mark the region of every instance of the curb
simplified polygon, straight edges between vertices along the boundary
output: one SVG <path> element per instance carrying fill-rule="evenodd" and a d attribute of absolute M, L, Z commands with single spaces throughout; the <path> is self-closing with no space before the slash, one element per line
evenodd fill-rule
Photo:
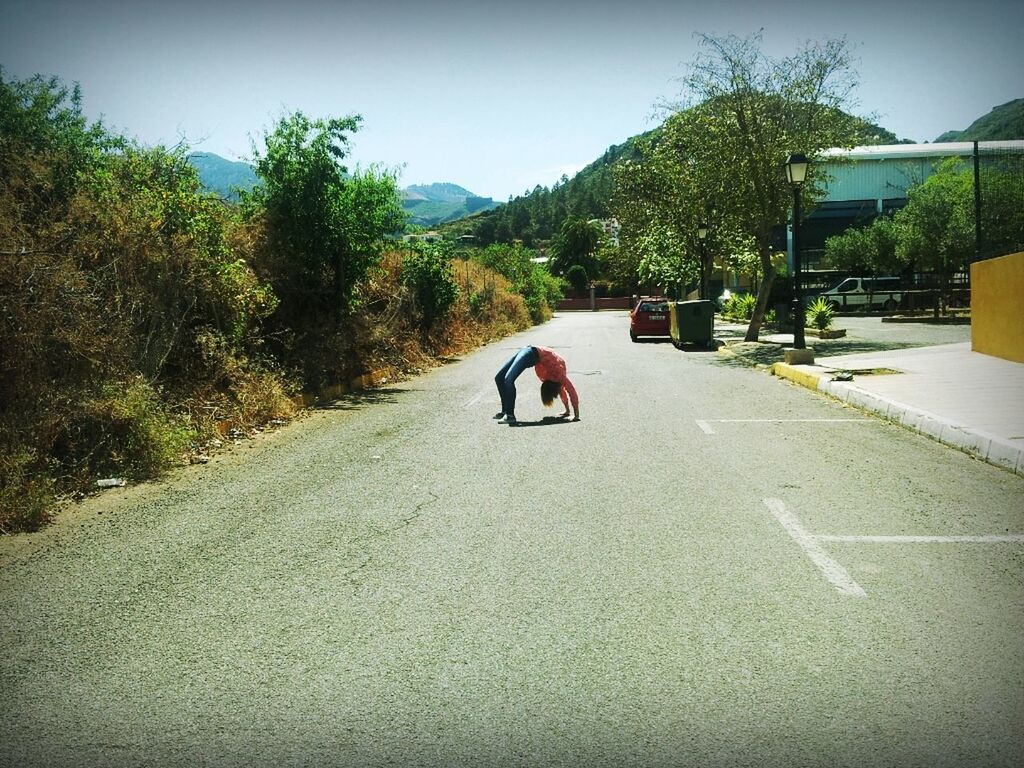
<path fill-rule="evenodd" d="M 347 384 L 337 384 L 326 387 L 316 392 L 303 393 L 291 399 L 293 403 L 297 408 L 304 408 L 319 402 L 338 398 L 351 393 L 371 388 L 386 382 L 395 376 L 395 368 L 384 368 L 367 373 L 353 379 Z"/>
<path fill-rule="evenodd" d="M 776 362 L 769 370 L 772 374 L 879 416 L 886 420 L 996 466 L 1024 476 L 1024 448 L 997 436 L 978 430 L 974 430 L 918 408 L 878 396 L 849 383 L 836 381 L 824 369 L 808 370 L 811 366 L 794 366 Z"/>

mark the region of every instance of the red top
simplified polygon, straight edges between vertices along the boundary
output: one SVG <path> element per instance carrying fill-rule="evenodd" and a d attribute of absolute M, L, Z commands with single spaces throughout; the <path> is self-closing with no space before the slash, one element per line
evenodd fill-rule
<path fill-rule="evenodd" d="M 570 399 L 574 409 L 578 411 L 578 395 L 572 383 L 567 375 L 567 369 L 565 360 L 552 350 L 544 347 L 534 346 L 539 356 L 539 361 L 535 366 L 535 372 L 542 381 L 555 381 L 563 384 L 559 395 L 564 406 L 568 411 Z"/>

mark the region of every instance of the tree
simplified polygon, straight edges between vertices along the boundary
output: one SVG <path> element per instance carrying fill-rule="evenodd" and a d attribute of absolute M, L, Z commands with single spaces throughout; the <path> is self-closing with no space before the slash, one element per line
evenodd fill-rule
<path fill-rule="evenodd" d="M 589 281 L 589 277 L 585 269 L 580 264 L 575 264 L 570 267 L 565 276 L 567 280 L 574 290 L 579 291 L 586 290 Z"/>
<path fill-rule="evenodd" d="M 451 248 L 443 244 L 417 243 L 405 257 L 402 269 L 402 282 L 412 293 L 421 321 L 422 329 L 427 333 L 433 328 L 436 322 L 447 315 L 459 297 L 459 290 L 453 273 Z"/>
<path fill-rule="evenodd" d="M 942 311 L 948 295 L 950 280 L 954 273 L 964 270 L 975 254 L 975 207 L 973 174 L 960 159 L 949 159 L 940 164 L 935 173 L 909 190 L 907 205 L 893 216 L 878 218 L 867 228 L 853 229 L 826 241 L 826 261 L 832 267 L 875 274 L 894 272 L 908 267 L 935 273 L 939 279 L 939 301 L 935 310 Z M 1009 253 L 1024 246 L 1024 187 L 1012 172 L 998 168 L 986 168 L 981 172 L 982 205 L 982 230 L 993 253 Z"/>
<path fill-rule="evenodd" d="M 974 254 L 975 236 L 973 175 L 963 171 L 963 163 L 955 158 L 942 163 L 937 172 L 922 183 L 908 190 L 908 204 L 895 215 L 899 229 L 899 238 L 896 249 L 898 257 L 905 263 L 913 262 L 921 269 L 933 271 L 938 275 L 940 287 L 937 312 L 943 311 L 947 300 L 951 275 L 965 268 Z"/>
<path fill-rule="evenodd" d="M 44 78 L 38 75 L 22 81 L 6 79 L 0 67 L 0 179 L 9 180 L 21 171 L 28 157 L 43 158 L 35 174 L 25 174 L 25 187 L 21 196 L 22 214 L 29 220 L 66 214 L 67 205 L 86 177 L 103 162 L 107 152 L 125 147 L 125 139 L 107 131 L 100 122 L 89 124 L 82 113 L 80 88 L 76 85 L 69 90 L 58 78 Z"/>
<path fill-rule="evenodd" d="M 897 246 L 899 238 L 899 229 L 892 217 L 879 217 L 866 227 L 850 229 L 843 233 L 829 238 L 826 242 L 825 264 L 833 268 L 854 272 L 861 272 L 871 274 L 884 274 L 896 272 L 902 268 L 903 263 L 897 255 Z"/>
<path fill-rule="evenodd" d="M 679 165 L 687 167 L 689 188 L 713 198 L 715 209 L 728 228 L 752 237 L 759 259 L 762 277 L 755 308 L 745 339 L 756 342 L 776 273 L 772 261 L 773 230 L 787 221 L 793 195 L 782 168 L 788 154 L 799 151 L 811 157 L 826 148 L 854 146 L 863 124 L 843 110 L 855 83 L 850 49 L 842 39 L 807 45 L 791 57 L 774 61 L 761 50 L 761 35 L 746 38 L 701 36 L 701 51 L 684 80 L 689 97 L 697 106 L 676 110 L 671 145 L 680 155 Z M 813 164 L 807 181 L 801 191 L 809 204 L 820 192 L 823 178 Z M 704 205 L 707 198 L 690 197 L 691 205 Z"/>
<path fill-rule="evenodd" d="M 279 263 L 275 278 L 283 299 L 289 299 L 293 309 L 305 310 L 310 302 L 330 305 L 338 316 L 347 314 L 355 285 L 378 258 L 385 235 L 400 230 L 404 219 L 394 175 L 371 170 L 350 174 L 342 162 L 347 152 L 350 134 L 358 130 L 361 116 L 311 120 L 300 112 L 281 118 L 273 130 L 265 134 L 265 151 L 261 154 L 255 147 L 256 171 L 264 183 L 245 196 L 243 201 L 250 213 L 265 216 L 272 259 Z M 325 290 L 329 280 L 332 291 Z"/>
<path fill-rule="evenodd" d="M 666 121 L 659 134 L 639 146 L 640 160 L 620 162 L 616 170 L 616 190 L 611 207 L 622 226 L 623 248 L 635 255 L 640 281 L 662 286 L 687 285 L 700 280 L 699 294 L 707 297 L 707 282 L 716 262 L 737 272 L 753 272 L 749 255 L 755 251 L 753 241 L 716 201 L 723 197 L 717 179 L 701 175 L 693 161 L 688 146 L 693 141 L 685 115 L 674 115 Z M 701 225 L 708 228 L 706 239 L 702 242 L 697 234 Z"/>
<path fill-rule="evenodd" d="M 597 275 L 598 269 L 596 255 L 601 238 L 601 231 L 598 226 L 580 218 L 567 218 L 551 246 L 553 273 L 565 275 L 573 265 L 578 265 L 586 272 L 588 279 L 592 279 Z"/>
<path fill-rule="evenodd" d="M 688 262 L 685 228 L 686 195 L 680 183 L 679 155 L 664 150 L 664 144 L 648 140 L 642 143 L 639 160 L 625 160 L 616 169 L 616 186 L 612 201 L 612 211 L 621 224 L 621 249 L 635 265 L 634 281 L 666 287 L 690 281 L 695 271 Z"/>

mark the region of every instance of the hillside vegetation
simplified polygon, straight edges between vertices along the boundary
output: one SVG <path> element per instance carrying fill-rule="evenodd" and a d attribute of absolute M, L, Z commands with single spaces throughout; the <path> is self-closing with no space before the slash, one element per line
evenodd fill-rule
<path fill-rule="evenodd" d="M 226 428 L 248 429 L 295 414 L 293 396 L 388 366 L 399 374 L 548 318 L 559 287 L 543 269 L 513 250 L 505 261 L 458 261 L 443 247 L 404 248 L 386 236 L 403 222 L 395 178 L 374 172 L 350 173 L 341 163 L 360 118 L 313 120 L 295 112 L 264 133 L 265 146 L 254 167 L 262 182 L 233 206 L 205 190 L 184 152 L 142 146 L 83 118 L 79 94 L 54 79 L 5 80 L 0 70 L 0 443 L 0 532 L 32 529 L 44 523 L 55 500 L 86 492 L 102 479 L 146 479 L 206 452 Z"/>
<path fill-rule="evenodd" d="M 1020 140 L 1024 138 L 1024 98 L 1011 101 L 994 108 L 989 112 L 976 120 L 963 131 L 947 131 L 936 138 L 934 142 L 989 141 Z"/>
<path fill-rule="evenodd" d="M 498 205 L 492 198 L 478 196 L 456 184 L 448 183 L 435 183 L 427 185 L 413 185 L 404 189 L 402 203 L 410 224 L 422 227 L 432 227 L 445 222 L 460 219 L 480 211 L 492 209 Z"/>
<path fill-rule="evenodd" d="M 235 201 L 239 200 L 239 190 L 249 193 L 259 182 L 259 178 L 251 165 L 240 161 L 231 161 L 212 153 L 192 152 L 186 156 L 189 163 L 196 169 L 203 187 L 225 199 Z"/>
<path fill-rule="evenodd" d="M 480 244 L 521 242 L 530 247 L 545 247 L 557 234 L 568 219 L 605 219 L 611 216 L 611 202 L 615 193 L 615 168 L 625 161 L 638 161 L 660 141 L 663 134 L 663 125 L 652 130 L 629 138 L 621 144 L 610 146 L 602 156 L 588 165 L 571 178 L 565 176 L 550 188 L 541 186 L 492 210 L 449 223 L 441 229 L 454 236 L 467 234 L 474 235 Z M 891 132 L 866 120 L 852 118 L 856 124 L 857 143 L 867 145 L 906 143 Z"/>
<path fill-rule="evenodd" d="M 532 191 L 494 209 L 446 225 L 441 230 L 453 235 L 471 234 L 475 236 L 480 244 L 521 242 L 529 247 L 545 246 L 560 230 L 568 218 L 581 219 L 606 218 L 609 214 L 609 206 L 614 186 L 614 166 L 622 160 L 639 158 L 641 145 L 654 139 L 659 134 L 656 130 L 630 138 L 621 144 L 609 147 L 602 156 L 584 168 L 571 178 L 564 176 L 550 188 L 538 185 Z"/>

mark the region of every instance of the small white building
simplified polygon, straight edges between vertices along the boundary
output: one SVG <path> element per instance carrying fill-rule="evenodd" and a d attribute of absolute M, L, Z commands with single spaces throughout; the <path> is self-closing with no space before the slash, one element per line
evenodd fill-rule
<path fill-rule="evenodd" d="M 590 224 L 596 224 L 600 226 L 605 235 L 615 247 L 619 247 L 619 236 L 621 228 L 617 219 L 613 217 L 609 219 L 592 219 L 587 222 Z"/>

